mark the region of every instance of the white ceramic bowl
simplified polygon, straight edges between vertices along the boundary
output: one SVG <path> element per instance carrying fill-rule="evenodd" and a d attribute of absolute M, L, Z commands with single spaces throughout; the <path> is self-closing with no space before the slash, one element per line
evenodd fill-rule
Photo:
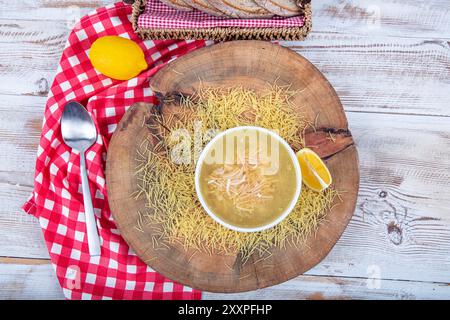
<path fill-rule="evenodd" d="M 256 232 L 268 229 L 276 225 L 288 216 L 295 206 L 301 193 L 302 182 L 302 176 L 300 167 L 296 156 L 294 152 L 286 141 L 274 132 L 261 127 L 251 126 L 241 126 L 226 130 L 216 135 L 205 147 L 202 151 L 196 164 L 195 177 L 195 186 L 197 195 L 200 202 L 205 211 L 218 223 L 230 229 L 241 232 Z M 292 161 L 294 167 L 296 178 L 296 188 L 294 196 L 289 205 L 283 213 L 278 216 L 278 218 L 266 225 L 252 228 L 245 228 L 232 225 L 224 221 L 213 212 L 207 205 L 201 192 L 200 183 L 200 173 L 204 160 L 207 155 L 210 148 L 214 145 L 217 140 L 230 133 L 241 130 L 249 130 L 249 129 L 268 134 L 284 146 L 287 150 Z"/>

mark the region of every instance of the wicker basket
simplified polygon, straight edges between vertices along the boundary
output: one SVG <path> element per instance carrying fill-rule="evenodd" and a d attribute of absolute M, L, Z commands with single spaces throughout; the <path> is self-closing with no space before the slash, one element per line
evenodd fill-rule
<path fill-rule="evenodd" d="M 193 29 L 188 28 L 166 29 L 143 28 L 138 25 L 139 16 L 144 12 L 147 0 L 135 0 L 133 4 L 132 18 L 131 19 L 135 31 L 142 39 L 198 39 L 222 41 L 227 40 L 247 40 L 251 39 L 260 40 L 302 40 L 306 37 L 310 30 L 312 25 L 311 10 L 311 2 L 305 5 L 304 13 L 305 18 L 302 26 L 288 27 L 252 28 L 226 27 L 199 28 Z"/>

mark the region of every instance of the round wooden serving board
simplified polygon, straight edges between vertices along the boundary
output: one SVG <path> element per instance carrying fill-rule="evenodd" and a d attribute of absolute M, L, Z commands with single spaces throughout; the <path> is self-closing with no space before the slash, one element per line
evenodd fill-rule
<path fill-rule="evenodd" d="M 144 232 L 137 231 L 138 211 L 145 212 L 145 198 L 136 200 L 131 196 L 137 189 L 137 178 L 134 174 L 138 148 L 149 135 L 148 128 L 142 124 L 151 117 L 156 107 L 148 104 L 136 104 L 130 108 L 121 121 L 110 143 L 107 157 L 106 176 L 110 208 L 123 237 L 140 258 L 165 277 L 197 289 L 214 292 L 241 292 L 275 285 L 300 275 L 320 262 L 329 252 L 343 232 L 354 212 L 359 187 L 359 170 L 358 157 L 341 103 L 333 88 L 321 73 L 308 61 L 293 51 L 268 42 L 256 41 L 236 41 L 215 45 L 194 51 L 170 63 L 156 74 L 151 81 L 152 90 L 164 94 L 179 92 L 187 95 L 193 93 L 201 86 L 205 87 L 218 86 L 222 87 L 241 86 L 258 91 L 267 88 L 267 84 L 291 85 L 291 89 L 301 92 L 293 98 L 299 112 L 316 125 L 316 129 L 306 133 L 306 145 L 315 150 L 326 162 L 332 174 L 334 187 L 342 193 L 342 201 L 337 203 L 302 248 L 289 247 L 285 249 L 272 248 L 270 259 L 255 263 L 260 257 L 256 254 L 243 265 L 239 256 L 212 255 L 187 251 L 177 245 L 154 248 L 151 239 L 151 228 L 144 227 Z"/>

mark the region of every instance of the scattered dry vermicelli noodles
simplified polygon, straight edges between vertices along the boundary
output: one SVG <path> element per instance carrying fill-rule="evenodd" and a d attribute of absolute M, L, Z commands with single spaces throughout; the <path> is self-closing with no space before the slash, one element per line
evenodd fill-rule
<path fill-rule="evenodd" d="M 156 116 L 149 126 L 150 131 L 158 132 L 151 136 L 152 140 L 145 141 L 138 150 L 139 157 L 136 172 L 139 181 L 137 197 L 145 197 L 147 201 L 147 211 L 141 212 L 135 228 L 143 232 L 145 227 L 151 228 L 154 246 L 172 243 L 179 243 L 187 249 L 192 249 L 213 254 L 240 254 L 243 262 L 255 253 L 264 258 L 270 256 L 270 247 L 285 248 L 289 245 L 298 246 L 317 229 L 319 223 L 330 209 L 338 195 L 337 191 L 331 188 L 319 193 L 303 187 L 298 203 L 292 212 L 279 225 L 261 232 L 245 233 L 230 230 L 215 222 L 203 209 L 196 195 L 194 181 L 195 157 L 187 157 L 188 161 L 178 161 L 173 157 L 174 151 L 180 143 L 180 139 L 173 139 L 172 133 L 179 129 L 193 137 L 200 123 L 204 134 L 208 128 L 222 131 L 233 127 L 250 125 L 273 129 L 297 151 L 303 146 L 302 133 L 308 124 L 291 104 L 291 97 L 296 94 L 287 88 L 276 86 L 269 86 L 266 92 L 259 95 L 252 91 L 240 88 L 222 89 L 202 89 L 193 97 L 181 97 L 178 108 L 172 113 Z M 197 146 L 193 143 L 188 147 L 193 154 L 198 154 Z"/>

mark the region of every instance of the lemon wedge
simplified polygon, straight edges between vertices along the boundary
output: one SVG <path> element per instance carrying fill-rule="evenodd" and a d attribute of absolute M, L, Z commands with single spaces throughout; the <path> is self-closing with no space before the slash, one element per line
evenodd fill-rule
<path fill-rule="evenodd" d="M 300 165 L 302 173 L 302 180 L 305 185 L 311 189 L 318 192 L 322 191 L 329 187 L 332 182 L 332 178 L 330 173 L 324 162 L 322 160 L 315 152 L 308 148 L 304 148 L 297 152 L 296 155 Z"/>
<path fill-rule="evenodd" d="M 136 76 L 148 67 L 147 63 L 146 63 L 143 50 L 134 41 L 117 36 L 104 36 L 95 41 L 90 48 L 89 57 L 92 64 L 99 72 L 111 78 L 119 80 L 128 80 Z"/>

